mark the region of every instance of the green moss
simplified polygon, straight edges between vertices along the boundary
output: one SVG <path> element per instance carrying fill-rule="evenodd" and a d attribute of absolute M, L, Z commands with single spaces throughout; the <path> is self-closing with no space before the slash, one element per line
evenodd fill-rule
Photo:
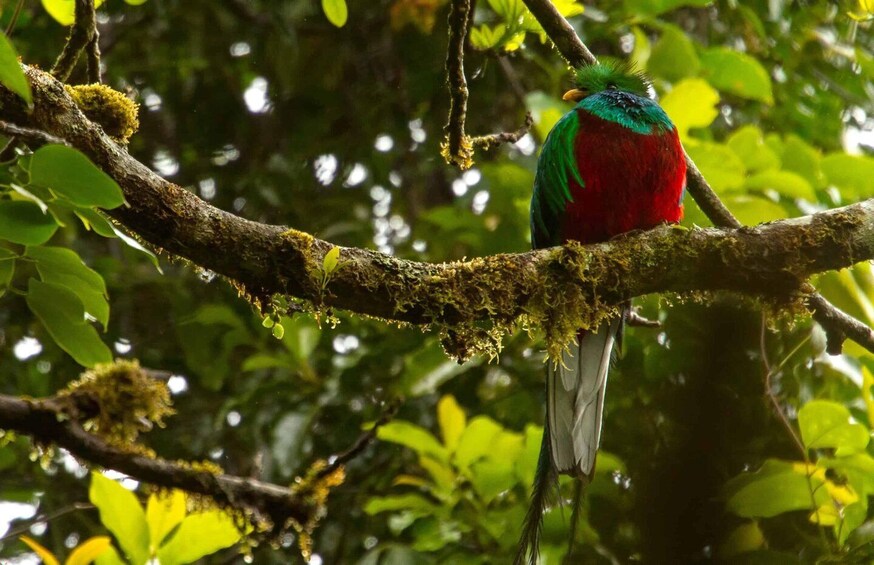
<path fill-rule="evenodd" d="M 139 129 L 138 113 L 139 105 L 134 102 L 122 93 L 102 84 L 90 84 L 88 85 L 65 85 L 65 89 L 88 119 L 101 125 L 106 133 L 117 140 L 127 144 L 128 139 Z"/>
<path fill-rule="evenodd" d="M 100 364 L 88 371 L 58 394 L 59 399 L 67 399 L 83 418 L 83 428 L 104 438 L 111 443 L 130 448 L 140 433 L 148 431 L 156 425 L 163 427 L 163 420 L 174 413 L 171 404 L 170 393 L 166 383 L 148 375 L 139 365 L 137 361 L 119 360 L 109 364 Z"/>

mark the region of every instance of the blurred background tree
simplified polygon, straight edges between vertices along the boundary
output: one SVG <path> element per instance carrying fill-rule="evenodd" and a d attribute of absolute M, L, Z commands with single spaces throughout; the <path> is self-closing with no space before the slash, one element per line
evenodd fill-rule
<path fill-rule="evenodd" d="M 559 99 L 571 75 L 520 0 L 477 1 L 465 61 L 470 91 L 467 130 L 473 134 L 516 129 L 532 111 L 535 127 L 516 144 L 477 153 L 475 166 L 462 174 L 439 157 L 449 102 L 445 80 L 447 0 L 379 0 L 350 3 L 345 23 L 339 1 L 150 0 L 144 3 L 109 0 L 97 11 L 106 82 L 141 103 L 141 129 L 128 146 L 134 157 L 218 207 L 260 222 L 289 225 L 333 242 L 433 262 L 529 249 L 527 207 L 539 143 L 568 105 Z M 339 324 L 320 324 L 305 315 L 281 320 L 285 336 L 277 341 L 248 303 L 212 273 L 161 258 L 162 273 L 141 253 L 71 222 L 57 232 L 51 244 L 73 248 L 106 281 L 112 310 L 103 340 L 115 354 L 173 374 L 169 382 L 177 414 L 145 441 L 166 459 L 213 460 L 230 473 L 287 485 L 316 458 L 344 451 L 397 396 L 405 398 L 394 421 L 379 432 L 381 439 L 349 464 L 347 481 L 331 493 L 327 514 L 315 534 L 314 563 L 508 563 L 525 509 L 543 420 L 543 344 L 524 330 L 506 339 L 500 357 L 457 364 L 446 357 L 434 335 L 337 312 Z M 646 316 L 662 321 L 661 329 L 631 328 L 611 380 L 598 475 L 586 494 L 583 519 L 570 563 L 677 563 L 721 559 L 752 563 L 869 562 L 874 551 L 874 513 L 868 510 L 868 494 L 874 494 L 874 463 L 868 441 L 874 421 L 874 355 L 849 342 L 842 356 L 827 356 L 822 331 L 808 319 L 765 320 L 754 301 L 728 296 L 655 296 L 637 301 Z M 679 127 L 686 148 L 727 205 L 746 225 L 804 214 L 874 197 L 874 61 L 870 2 L 624 0 L 619 2 L 556 1 L 593 53 L 631 59 L 654 78 L 655 94 Z M 0 513 L 20 529 L 59 556 L 102 529 L 95 510 L 64 512 L 89 498 L 84 469 L 64 452 L 36 461 L 26 437 L 0 447 Z M 0 393 L 37 396 L 53 394 L 82 370 L 50 337 L 15 289 L 26 286 L 28 269 L 19 260 L 0 309 Z M 3 4 L 0 26 L 18 18 L 10 37 L 24 62 L 50 68 L 68 33 L 38 2 Z M 868 324 L 874 324 L 874 274 L 866 263 L 815 281 L 827 298 Z M 546 516 L 544 563 L 559 563 L 567 547 L 569 513 L 556 508 Z M 277 547 L 257 547 L 248 562 L 287 563 L 300 559 L 291 534 Z M 0 541 L 0 561 L 25 564 L 29 549 L 13 535 Z M 686 225 L 710 225 L 688 197 Z M 230 548 L 202 562 L 226 563 L 244 559 Z M 794 429 L 795 439 L 776 415 L 765 387 Z M 81 68 L 70 82 L 85 82 Z"/>

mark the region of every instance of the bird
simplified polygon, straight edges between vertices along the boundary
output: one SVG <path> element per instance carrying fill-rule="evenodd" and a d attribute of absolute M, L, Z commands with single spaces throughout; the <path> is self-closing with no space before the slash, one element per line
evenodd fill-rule
<path fill-rule="evenodd" d="M 652 89 L 649 79 L 629 64 L 615 59 L 575 69 L 575 87 L 565 93 L 562 100 L 576 102 L 575 106 L 558 120 L 546 137 L 537 162 L 530 212 L 531 245 L 536 249 L 560 245 L 573 240 L 584 244 L 608 241 L 623 234 L 650 229 L 664 223 L 678 223 L 682 218 L 686 171 L 685 155 L 675 125 L 650 94 Z M 580 489 L 591 480 L 600 442 L 607 377 L 614 345 L 620 340 L 629 304 L 621 316 L 590 329 L 580 329 L 575 339 L 565 348 L 560 359 L 547 361 L 546 423 L 530 502 L 514 563 L 536 565 L 544 510 L 549 506 L 560 473 L 577 477 Z"/>

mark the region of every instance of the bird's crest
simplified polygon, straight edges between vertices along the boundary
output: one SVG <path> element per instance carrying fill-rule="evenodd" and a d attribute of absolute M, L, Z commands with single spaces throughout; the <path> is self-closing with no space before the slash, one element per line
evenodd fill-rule
<path fill-rule="evenodd" d="M 600 63 L 593 65 L 587 65 L 576 70 L 576 87 L 588 95 L 595 94 L 606 90 L 613 89 L 630 92 L 643 97 L 649 97 L 648 93 L 651 83 L 648 77 L 634 68 L 632 64 L 614 59 L 603 59 Z"/>

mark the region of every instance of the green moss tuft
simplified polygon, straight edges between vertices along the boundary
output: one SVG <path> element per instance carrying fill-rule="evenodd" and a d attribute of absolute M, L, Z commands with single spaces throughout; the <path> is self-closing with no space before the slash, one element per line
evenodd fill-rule
<path fill-rule="evenodd" d="M 139 129 L 138 113 L 139 105 L 122 93 L 102 84 L 75 85 L 65 85 L 65 89 L 88 119 L 101 125 L 106 133 L 117 140 L 127 144 L 128 139 Z"/>

